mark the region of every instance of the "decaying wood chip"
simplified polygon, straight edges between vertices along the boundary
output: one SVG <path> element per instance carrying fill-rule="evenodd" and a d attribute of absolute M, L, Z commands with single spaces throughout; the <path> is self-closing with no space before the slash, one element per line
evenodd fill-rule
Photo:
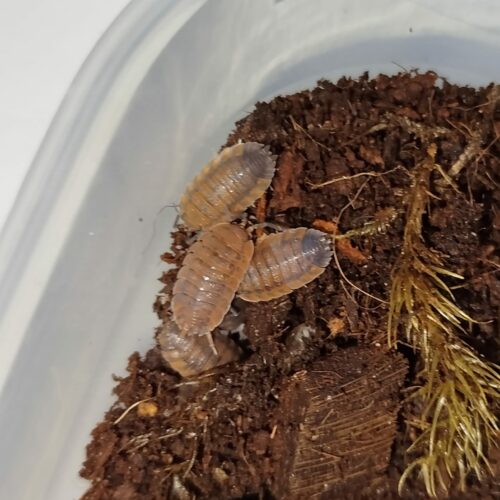
<path fill-rule="evenodd" d="M 303 158 L 295 152 L 290 150 L 282 153 L 278 160 L 277 167 L 277 172 L 273 181 L 273 195 L 269 205 L 273 208 L 279 211 L 283 211 L 289 208 L 297 207 L 301 206 L 303 202 L 302 195 L 302 190 L 297 181 L 301 174 L 305 163 Z"/>
<path fill-rule="evenodd" d="M 298 434 L 292 462 L 284 472 L 289 481 L 287 499 L 346 498 L 347 492 L 357 491 L 360 499 L 364 490 L 369 491 L 373 484 L 379 481 L 389 465 L 392 445 L 396 435 L 396 419 L 400 404 L 400 393 L 407 371 L 407 363 L 403 356 L 396 353 L 382 354 L 364 347 L 339 350 L 328 358 L 316 362 L 297 385 L 297 380 L 292 381 L 295 390 L 286 397 L 303 398 L 301 404 L 305 404 L 305 410 Z"/>

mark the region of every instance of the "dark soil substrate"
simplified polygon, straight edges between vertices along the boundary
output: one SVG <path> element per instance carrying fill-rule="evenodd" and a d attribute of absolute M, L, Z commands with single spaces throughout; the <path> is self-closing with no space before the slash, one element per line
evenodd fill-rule
<path fill-rule="evenodd" d="M 130 357 L 127 377 L 119 380 L 115 391 L 118 399 L 95 430 L 81 475 L 93 482 L 84 499 L 259 498 L 393 498 L 404 463 L 404 451 L 414 437 L 404 432 L 401 409 L 404 387 L 411 385 L 416 361 L 411 351 L 391 352 L 387 349 L 387 306 L 359 291 L 355 286 L 374 296 L 387 301 L 390 288 L 390 272 L 400 252 L 407 190 L 411 184 L 411 170 L 425 158 L 426 141 L 438 145 L 437 161 L 446 171 L 457 161 L 475 136 L 481 150 L 467 159 L 457 179 L 459 194 L 446 184 L 432 198 L 424 225 L 425 244 L 443 254 L 447 268 L 465 276 L 464 286 L 455 290 L 459 305 L 477 321 L 467 342 L 491 361 L 499 362 L 500 260 L 497 251 L 500 234 L 500 142 L 494 142 L 500 132 L 500 109 L 491 103 L 492 87 L 478 91 L 439 80 L 433 73 L 406 73 L 391 77 L 342 79 L 336 84 L 321 80 L 315 89 L 257 104 L 254 112 L 239 122 L 225 145 L 252 140 L 269 145 L 278 158 L 278 170 L 268 195 L 247 211 L 247 220 L 275 222 L 292 227 L 338 222 L 338 230 L 344 232 L 391 213 L 383 232 L 352 239 L 337 248 L 338 262 L 333 261 L 319 279 L 288 296 L 270 302 L 250 304 L 236 300 L 233 308 L 239 312 L 232 322 L 245 324 L 244 360 L 193 380 L 183 380 L 167 367 L 156 347 L 142 358 L 136 353 Z M 162 257 L 175 266 L 161 277 L 164 287 L 153 306 L 161 320 L 165 317 L 176 273 L 192 235 L 179 230 L 173 234 L 172 252 Z M 500 457 L 497 450 L 490 451 L 494 475 L 480 483 L 472 476 L 466 495 L 452 489 L 452 498 L 499 498 Z M 426 498 L 421 481 L 413 480 L 403 494 L 408 498 Z M 311 185 L 346 176 L 351 177 L 320 188 Z M 356 175 L 368 172 L 385 175 Z"/>

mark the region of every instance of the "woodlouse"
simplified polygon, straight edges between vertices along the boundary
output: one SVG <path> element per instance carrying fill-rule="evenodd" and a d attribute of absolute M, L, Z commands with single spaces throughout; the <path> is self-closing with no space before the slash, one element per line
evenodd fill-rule
<path fill-rule="evenodd" d="M 229 309 L 234 296 L 249 265 L 254 251 L 254 245 L 247 232 L 238 226 L 228 223 L 220 223 L 203 232 L 198 240 L 190 247 L 179 272 L 173 288 L 171 305 L 173 316 L 183 335 L 191 336 L 195 335 L 210 335 L 211 331 L 220 324 Z"/>
<path fill-rule="evenodd" d="M 213 340 L 217 353 L 217 355 L 211 347 L 211 343 L 207 338 L 201 337 L 195 337 L 182 335 L 178 327 L 173 320 L 167 319 L 158 337 L 158 341 L 161 353 L 163 357 L 174 370 L 178 372 L 181 376 L 186 377 L 197 375 L 203 372 L 239 359 L 240 355 L 240 350 L 233 341 L 218 332 L 214 333 Z"/>
<path fill-rule="evenodd" d="M 187 187 L 180 201 L 180 210 L 181 218 L 188 227 L 195 230 L 209 227 L 217 223 L 234 220 L 247 208 L 266 191 L 270 184 L 275 172 L 275 156 L 271 155 L 268 146 L 253 142 L 236 145 L 226 148 L 203 168 Z"/>
<path fill-rule="evenodd" d="M 290 293 L 317 278 L 329 263 L 332 255 L 332 239 L 324 233 L 314 229 L 296 228 L 268 236 L 257 242 L 252 260 L 238 291 L 239 296 L 244 300 L 251 302 L 267 301 Z"/>

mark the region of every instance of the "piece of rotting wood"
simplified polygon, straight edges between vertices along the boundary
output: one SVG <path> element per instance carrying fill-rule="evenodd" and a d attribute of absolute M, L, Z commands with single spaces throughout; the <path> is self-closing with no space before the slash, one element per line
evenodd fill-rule
<path fill-rule="evenodd" d="M 389 464 L 393 442 L 396 436 L 396 420 L 401 401 L 400 394 L 407 372 L 407 363 L 404 357 L 397 353 L 384 353 L 365 347 L 354 347 L 340 350 L 327 358 L 315 362 L 299 381 L 292 379 L 293 390 L 282 392 L 282 404 L 286 407 L 303 406 L 303 417 L 295 438 L 295 451 L 292 458 L 283 458 L 285 476 L 288 480 L 287 499 L 333 499 L 348 498 L 349 492 L 356 492 L 358 499 L 383 477 Z M 281 483 L 278 488 L 282 492 L 285 486 Z"/>

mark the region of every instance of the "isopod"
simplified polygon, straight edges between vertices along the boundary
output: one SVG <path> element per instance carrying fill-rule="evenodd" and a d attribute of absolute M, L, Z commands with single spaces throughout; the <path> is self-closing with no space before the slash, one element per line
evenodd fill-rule
<path fill-rule="evenodd" d="M 240 350 L 232 340 L 218 332 L 213 333 L 213 340 L 217 353 L 212 349 L 210 341 L 204 337 L 195 337 L 182 335 L 178 327 L 172 319 L 167 319 L 158 337 L 158 341 L 162 355 L 169 365 L 183 377 L 190 377 L 239 359 L 240 355 Z"/>
<path fill-rule="evenodd" d="M 266 301 L 286 295 L 312 281 L 324 272 L 325 267 L 329 264 L 332 254 L 332 239 L 324 233 L 314 229 L 296 228 L 267 236 L 257 242 L 252 260 L 238 291 L 239 296 L 244 300 L 251 302 Z"/>
<path fill-rule="evenodd" d="M 226 148 L 206 165 L 187 187 L 180 201 L 180 215 L 185 224 L 191 229 L 196 230 L 209 227 L 217 223 L 231 221 L 237 217 L 267 190 L 274 175 L 276 157 L 270 154 L 269 147 L 253 142 L 239 144 Z"/>
<path fill-rule="evenodd" d="M 247 232 L 238 226 L 228 223 L 220 223 L 203 232 L 197 241 L 190 247 L 179 272 L 173 288 L 171 306 L 174 319 L 183 334 L 188 336 L 209 335 L 212 330 L 220 324 L 228 311 L 234 296 L 249 265 L 254 251 L 254 245 Z"/>

